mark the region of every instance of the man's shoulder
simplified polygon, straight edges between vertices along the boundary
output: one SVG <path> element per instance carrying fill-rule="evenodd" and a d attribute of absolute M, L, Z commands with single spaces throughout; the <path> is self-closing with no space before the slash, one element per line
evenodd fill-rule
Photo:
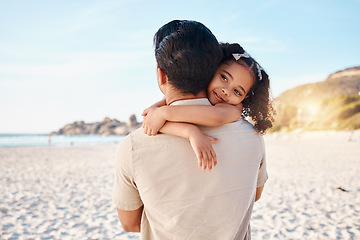
<path fill-rule="evenodd" d="M 242 118 L 240 118 L 240 119 L 232 123 L 227 124 L 227 125 L 232 126 L 238 127 L 250 130 L 251 131 L 255 131 L 253 124 L 252 124 L 246 120 Z"/>
<path fill-rule="evenodd" d="M 120 159 L 128 159 L 123 157 L 125 153 L 126 154 L 130 154 L 129 156 L 131 155 L 134 149 L 134 145 L 136 146 L 137 144 L 135 143 L 140 141 L 138 140 L 142 137 L 146 136 L 143 131 L 142 128 L 140 128 L 131 132 L 122 139 L 118 145 L 116 151 L 116 156 Z"/>

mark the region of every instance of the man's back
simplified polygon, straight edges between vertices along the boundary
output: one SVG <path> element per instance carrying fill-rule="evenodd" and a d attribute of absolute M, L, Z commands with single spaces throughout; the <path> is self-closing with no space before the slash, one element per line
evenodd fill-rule
<path fill-rule="evenodd" d="M 117 179 L 115 184 L 114 201 L 118 208 L 131 210 L 139 208 L 143 202 L 144 208 L 141 225 L 142 239 L 243 239 L 248 226 L 255 194 L 257 175 L 260 163 L 264 155 L 263 141 L 248 122 L 240 121 L 215 128 L 201 128 L 204 132 L 219 139 L 219 143 L 213 145 L 217 155 L 218 164 L 211 172 L 202 170 L 198 167 L 196 157 L 187 139 L 163 134 L 152 137 L 145 135 L 141 129 L 136 130 L 122 141 L 116 156 L 117 175 L 124 175 L 123 179 Z M 122 194 L 127 194 L 126 201 L 121 196 L 117 196 L 117 186 Z M 127 181 L 127 187 L 122 183 Z M 129 199 L 133 199 L 133 206 Z M 139 196 L 135 196 L 138 190 Z"/>

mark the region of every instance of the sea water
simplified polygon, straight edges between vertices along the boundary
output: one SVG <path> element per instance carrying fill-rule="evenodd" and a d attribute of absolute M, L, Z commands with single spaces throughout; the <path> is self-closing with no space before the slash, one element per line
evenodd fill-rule
<path fill-rule="evenodd" d="M 125 136 L 117 136 L 113 135 L 109 136 L 97 135 L 59 135 L 37 134 L 0 134 L 0 147 L 19 147 L 42 146 L 62 146 L 85 145 L 95 145 L 102 144 L 117 143 L 121 141 Z"/>

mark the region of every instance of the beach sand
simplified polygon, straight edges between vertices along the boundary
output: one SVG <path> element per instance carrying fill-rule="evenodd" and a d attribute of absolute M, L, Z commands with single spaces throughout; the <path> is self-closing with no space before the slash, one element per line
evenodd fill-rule
<path fill-rule="evenodd" d="M 115 207 L 111 200 L 111 196 L 114 178 L 114 165 L 113 156 L 116 148 L 116 144 L 97 146 L 51 147 L 7 148 L 0 149 L 0 181 L 1 185 L 0 206 L 0 239 L 127 239 L 138 239 L 138 235 L 124 232 L 119 222 Z"/>
<path fill-rule="evenodd" d="M 50 147 L 0 148 L 0 239 L 140 239 L 138 234 L 124 232 L 119 222 L 115 208 L 111 200 L 111 194 L 114 180 L 113 157 L 116 148 L 115 144 L 96 146 Z M 351 134 L 347 132 L 321 132 L 309 133 L 273 134 L 265 137 L 269 178 L 264 190 L 262 198 L 255 204 L 252 220 L 252 239 L 360 239 L 360 132 L 356 131 Z"/>
<path fill-rule="evenodd" d="M 262 198 L 255 205 L 252 220 L 252 234 L 254 239 L 360 239 L 360 132 L 319 132 L 291 134 L 273 134 L 265 138 L 267 156 L 269 179 L 265 186 Z"/>

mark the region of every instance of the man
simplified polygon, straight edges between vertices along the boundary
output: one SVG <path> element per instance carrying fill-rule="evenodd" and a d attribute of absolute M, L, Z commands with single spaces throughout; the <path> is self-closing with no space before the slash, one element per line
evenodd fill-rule
<path fill-rule="evenodd" d="M 256 185 L 260 163 L 264 158 L 264 150 L 262 138 L 256 133 L 251 124 L 242 120 L 216 128 L 201 128 L 205 133 L 221 140 L 214 146 L 219 164 L 210 173 L 199 170 L 196 157 L 187 139 L 163 134 L 151 137 L 144 134 L 143 129 L 138 129 L 126 137 L 120 144 L 116 154 L 116 176 L 113 197 L 124 231 L 141 232 L 143 240 L 152 239 L 250 239 L 250 227 L 249 223 L 255 196 Z M 203 24 L 193 21 L 181 21 L 175 20 L 161 27 L 154 37 L 158 84 L 165 96 L 166 104 L 186 104 L 209 105 L 205 90 L 213 75 L 221 59 L 222 54 L 218 42 L 212 33 Z"/>

